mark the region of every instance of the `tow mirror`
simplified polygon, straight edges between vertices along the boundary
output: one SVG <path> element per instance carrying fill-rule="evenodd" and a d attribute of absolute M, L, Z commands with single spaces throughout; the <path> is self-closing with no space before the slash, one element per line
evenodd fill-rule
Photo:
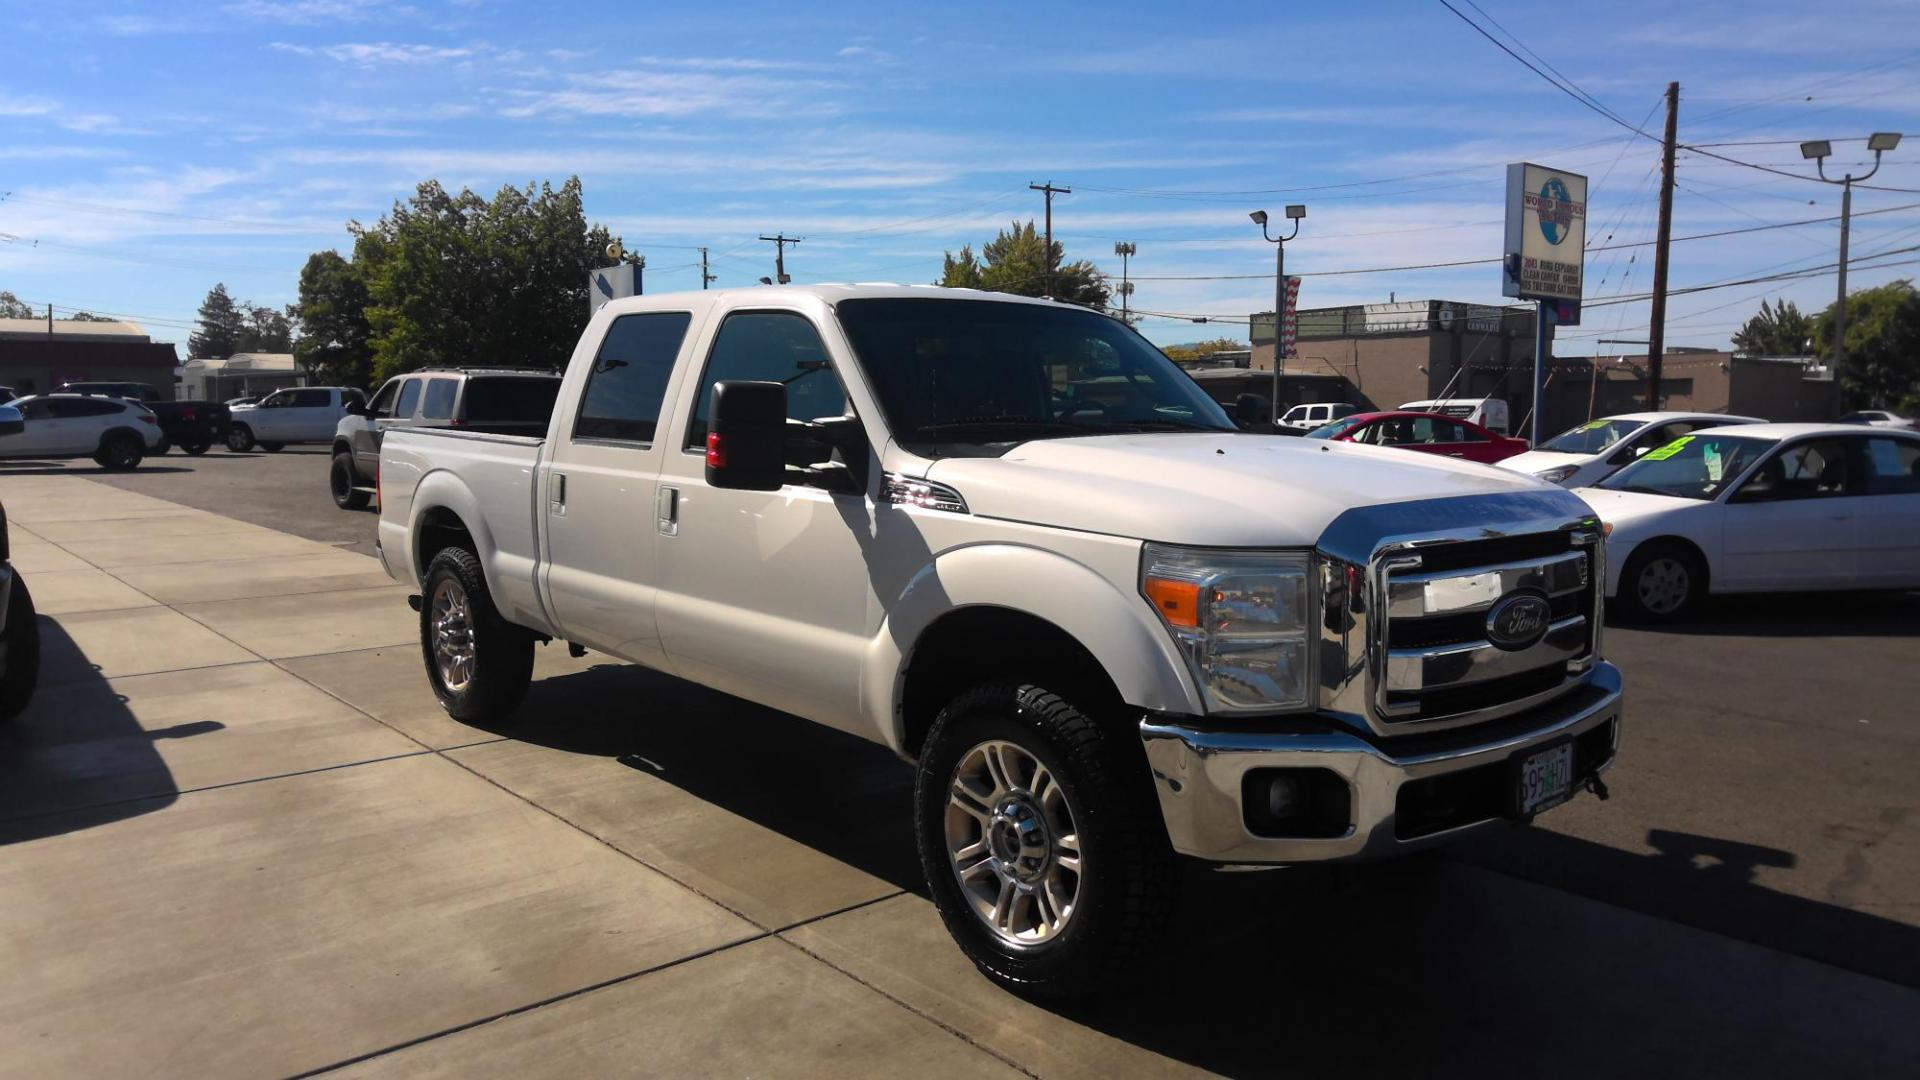
<path fill-rule="evenodd" d="M 1250 428 L 1270 421 L 1270 405 L 1266 398 L 1254 393 L 1242 393 L 1235 400 L 1234 417 L 1238 425 L 1243 428 Z"/>
<path fill-rule="evenodd" d="M 777 382 L 732 380 L 715 383 L 707 440 L 705 478 L 710 486 L 726 489 L 773 491 L 783 487 L 785 468 L 786 386 Z"/>
<path fill-rule="evenodd" d="M 0 436 L 19 434 L 25 430 L 25 421 L 22 412 L 17 408 L 11 405 L 0 405 Z"/>

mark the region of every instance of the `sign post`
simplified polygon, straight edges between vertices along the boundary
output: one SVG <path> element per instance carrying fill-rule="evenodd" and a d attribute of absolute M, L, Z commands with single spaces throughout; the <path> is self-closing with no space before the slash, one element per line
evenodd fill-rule
<path fill-rule="evenodd" d="M 1502 295 L 1537 301 L 1535 337 L 1531 439 L 1537 447 L 1545 433 L 1543 421 L 1547 357 L 1554 325 L 1578 325 L 1582 298 L 1588 182 L 1585 176 L 1529 163 L 1516 163 L 1508 165 Z"/>

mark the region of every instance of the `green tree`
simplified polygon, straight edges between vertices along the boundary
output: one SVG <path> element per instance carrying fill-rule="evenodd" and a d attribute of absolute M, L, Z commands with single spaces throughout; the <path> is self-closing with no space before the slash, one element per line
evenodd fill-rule
<path fill-rule="evenodd" d="M 199 358 L 224 358 L 242 350 L 238 347 L 246 324 L 245 316 L 223 283 L 216 283 L 198 309 L 197 320 L 200 328 L 189 336 L 189 356 Z"/>
<path fill-rule="evenodd" d="M 1794 303 L 1783 300 L 1775 302 L 1771 308 L 1764 299 L 1759 311 L 1731 336 L 1736 352 L 1749 356 L 1799 356 L 1805 353 L 1809 341 L 1813 336 L 1813 318 L 1800 311 Z"/>
<path fill-rule="evenodd" d="M 969 245 L 962 248 L 959 257 L 946 253 L 940 285 L 988 290 L 1033 297 L 1048 296 L 1048 267 L 1052 267 L 1052 296 L 1061 301 L 1104 310 L 1112 294 L 1104 276 L 1090 261 L 1064 262 L 1064 244 L 1055 240 L 1050 249 L 1030 219 L 1024 225 L 1016 221 L 983 246 L 977 258 Z"/>
<path fill-rule="evenodd" d="M 1908 279 L 1848 294 L 1846 335 L 1847 357 L 1839 372 L 1842 405 L 1847 408 L 1878 407 L 1906 413 L 1920 407 L 1920 295 Z M 1837 303 L 1823 311 L 1814 322 L 1814 340 L 1822 356 L 1831 352 Z"/>
<path fill-rule="evenodd" d="M 498 365 L 556 367 L 564 363 L 588 317 L 587 281 L 611 238 L 606 229 L 585 222 L 580 181 L 573 176 L 557 191 L 548 184 L 503 187 L 491 201 L 465 189 L 454 195 L 433 180 L 420 185 L 413 197 L 371 227 L 357 227 L 354 262 L 368 289 L 366 313 L 376 379 L 427 365 Z"/>
<path fill-rule="evenodd" d="M 66 321 L 87 322 L 104 322 L 115 321 L 108 317 L 96 315 L 86 311 L 77 311 L 73 315 L 66 317 Z"/>
<path fill-rule="evenodd" d="M 1194 360 L 1217 352 L 1246 350 L 1250 348 L 1249 344 L 1230 338 L 1220 338 L 1188 343 L 1165 346 L 1160 350 L 1175 361 Z"/>
<path fill-rule="evenodd" d="M 301 271 L 297 312 L 301 332 L 292 349 L 297 361 L 315 379 L 332 385 L 371 386 L 373 379 L 372 331 L 367 319 L 368 290 L 358 262 L 351 262 L 332 249 L 312 254 Z"/>
<path fill-rule="evenodd" d="M 35 318 L 37 314 L 32 307 L 20 299 L 10 291 L 0 290 L 0 318 Z"/>
<path fill-rule="evenodd" d="M 250 303 L 239 304 L 243 320 L 234 351 L 244 353 L 287 353 L 292 351 L 294 334 L 293 319 L 294 308 L 290 307 L 284 311 Z"/>

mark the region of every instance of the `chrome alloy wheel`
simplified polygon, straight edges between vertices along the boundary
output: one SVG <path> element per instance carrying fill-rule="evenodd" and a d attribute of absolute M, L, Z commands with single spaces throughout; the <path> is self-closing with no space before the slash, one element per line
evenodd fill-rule
<path fill-rule="evenodd" d="M 447 692 L 457 694 L 463 692 L 471 681 L 474 673 L 475 652 L 473 620 L 468 595 L 458 581 L 447 579 L 440 582 L 434 592 L 431 609 L 434 660 L 441 683 Z"/>
<path fill-rule="evenodd" d="M 1015 743 L 997 740 L 980 743 L 963 755 L 952 776 L 944 830 L 951 868 L 973 912 L 999 938 L 1018 947 L 1050 942 L 1064 930 L 1075 912 L 1083 876 L 1080 846 L 1073 810 L 1060 783 L 1034 755 Z"/>
<path fill-rule="evenodd" d="M 1668 556 L 1659 556 L 1648 561 L 1642 568 L 1635 585 L 1640 603 L 1647 611 L 1659 615 L 1670 615 L 1684 605 L 1691 589 L 1690 570 L 1681 560 Z"/>

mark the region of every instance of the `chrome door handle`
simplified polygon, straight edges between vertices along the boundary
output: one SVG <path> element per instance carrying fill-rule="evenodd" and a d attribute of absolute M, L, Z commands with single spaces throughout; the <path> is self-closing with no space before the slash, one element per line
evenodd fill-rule
<path fill-rule="evenodd" d="M 549 512 L 552 517 L 564 517 L 566 513 L 566 475 L 558 472 L 550 474 L 549 485 Z"/>
<path fill-rule="evenodd" d="M 658 489 L 656 498 L 657 526 L 660 533 L 667 536 L 677 536 L 678 528 L 679 489 L 663 485 Z"/>

